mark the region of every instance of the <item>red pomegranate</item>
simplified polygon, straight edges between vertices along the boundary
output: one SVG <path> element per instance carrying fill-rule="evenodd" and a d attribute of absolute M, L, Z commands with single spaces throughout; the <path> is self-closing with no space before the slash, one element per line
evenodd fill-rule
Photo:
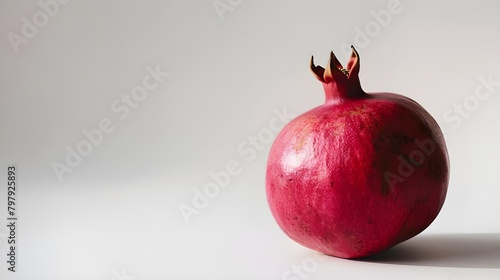
<path fill-rule="evenodd" d="M 407 97 L 391 93 L 366 93 L 362 90 L 358 76 L 360 64 L 358 53 L 352 46 L 352 55 L 345 70 L 332 52 L 326 69 L 315 65 L 312 57 L 310 67 L 317 79 L 322 82 L 326 99 L 324 104 L 300 115 L 287 124 L 277 136 L 270 150 L 266 174 L 266 193 L 271 212 L 281 229 L 292 239 L 306 247 L 329 255 L 344 258 L 358 258 L 378 253 L 415 236 L 428 227 L 437 216 L 443 205 L 447 191 L 449 176 L 449 161 L 443 134 L 433 117 L 420 105 Z"/>

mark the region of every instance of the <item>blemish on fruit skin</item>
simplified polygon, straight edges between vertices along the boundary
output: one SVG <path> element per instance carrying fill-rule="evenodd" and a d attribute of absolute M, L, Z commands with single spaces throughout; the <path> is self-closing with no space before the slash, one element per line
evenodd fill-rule
<path fill-rule="evenodd" d="M 382 193 L 385 197 L 386 196 L 389 194 L 389 186 L 387 180 L 384 179 L 382 182 L 381 191 L 382 189 Z"/>
<path fill-rule="evenodd" d="M 301 137 L 298 142 L 297 141 L 293 147 L 296 152 L 297 152 L 302 149 L 303 146 L 305 141 L 305 137 Z"/>
<path fill-rule="evenodd" d="M 295 143 L 293 147 L 296 152 L 298 152 L 302 149 L 304 145 L 308 140 L 309 136 L 314 130 L 314 128 L 317 124 L 317 118 L 314 116 L 307 116 L 301 118 L 299 124 L 298 122 L 296 130 L 301 132 L 299 133 L 298 133 L 292 138 Z"/>

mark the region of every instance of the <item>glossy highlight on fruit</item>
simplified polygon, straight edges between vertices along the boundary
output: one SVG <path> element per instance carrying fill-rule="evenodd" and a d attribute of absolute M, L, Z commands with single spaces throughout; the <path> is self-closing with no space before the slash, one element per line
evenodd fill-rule
<path fill-rule="evenodd" d="M 393 93 L 365 93 L 361 87 L 359 76 L 360 62 L 358 52 L 352 46 L 352 55 L 345 69 L 332 52 L 327 67 L 316 66 L 312 57 L 310 66 L 314 75 L 324 85 L 325 103 L 297 117 L 288 123 L 276 137 L 269 154 L 266 173 L 266 193 L 271 212 L 280 228 L 292 239 L 306 247 L 329 255 L 344 258 L 360 258 L 378 253 L 419 234 L 431 224 L 442 208 L 447 192 L 449 177 L 449 161 L 444 137 L 436 121 L 423 107 L 409 98 Z"/>

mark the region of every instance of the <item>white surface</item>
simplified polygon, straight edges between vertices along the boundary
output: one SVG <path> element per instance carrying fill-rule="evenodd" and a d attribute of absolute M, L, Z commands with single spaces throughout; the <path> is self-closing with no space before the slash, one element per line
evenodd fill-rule
<path fill-rule="evenodd" d="M 500 1 L 383 1 L 219 1 L 71 1 L 52 9 L 53 17 L 16 48 L 9 42 L 9 32 L 22 36 L 24 20 L 44 20 L 41 6 L 35 1 L 0 1 L 0 99 L 0 183 L 5 187 L 7 165 L 17 164 L 19 189 L 18 273 L 6 271 L 6 226 L 0 226 L 0 279 L 131 279 L 286 279 L 500 279 L 500 207 L 499 144 L 500 66 Z M 389 91 L 404 94 L 418 101 L 437 119 L 447 137 L 452 171 L 448 198 L 440 215 L 421 237 L 400 245 L 376 261 L 350 261 L 332 258 L 314 261 L 312 252 L 290 241 L 275 225 L 267 207 L 264 188 L 265 162 L 270 145 L 265 134 L 283 111 L 296 115 L 323 103 L 323 90 L 307 68 L 311 54 L 323 66 L 332 49 L 345 64 L 344 46 L 355 44 L 361 56 L 361 81 L 365 91 Z M 67 146 L 74 149 L 86 140 L 82 130 L 93 131 L 108 119 L 114 128 L 59 181 L 52 165 L 55 161 L 66 165 Z M 210 172 L 218 172 L 237 162 L 229 181 L 188 224 L 179 211 L 180 205 L 193 205 L 194 193 L 213 181 Z M 146 82 L 157 83 L 125 116 L 125 98 L 155 69 L 169 74 Z M 491 94 L 477 99 L 474 91 L 483 84 L 480 79 L 492 80 Z M 6 189 L 0 189 L 0 225 L 6 224 Z M 311 270 L 306 277 L 286 273 L 294 266 L 305 265 Z M 391 19 L 377 25 L 373 14 L 387 14 L 390 9 Z M 232 6 L 220 16 L 212 4 L 225 3 Z M 250 140 L 260 135 L 263 140 L 253 149 Z M 471 109 L 460 115 L 457 105 Z M 363 40 L 358 30 L 372 34 Z"/>

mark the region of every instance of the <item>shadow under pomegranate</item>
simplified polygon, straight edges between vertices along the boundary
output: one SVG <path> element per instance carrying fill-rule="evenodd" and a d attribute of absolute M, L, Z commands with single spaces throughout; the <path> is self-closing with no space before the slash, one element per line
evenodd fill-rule
<path fill-rule="evenodd" d="M 424 234 L 400 244 L 390 249 L 371 256 L 357 259 L 357 261 L 401 265 L 446 267 L 467 268 L 500 268 L 500 234 L 436 234 L 434 235 Z"/>

